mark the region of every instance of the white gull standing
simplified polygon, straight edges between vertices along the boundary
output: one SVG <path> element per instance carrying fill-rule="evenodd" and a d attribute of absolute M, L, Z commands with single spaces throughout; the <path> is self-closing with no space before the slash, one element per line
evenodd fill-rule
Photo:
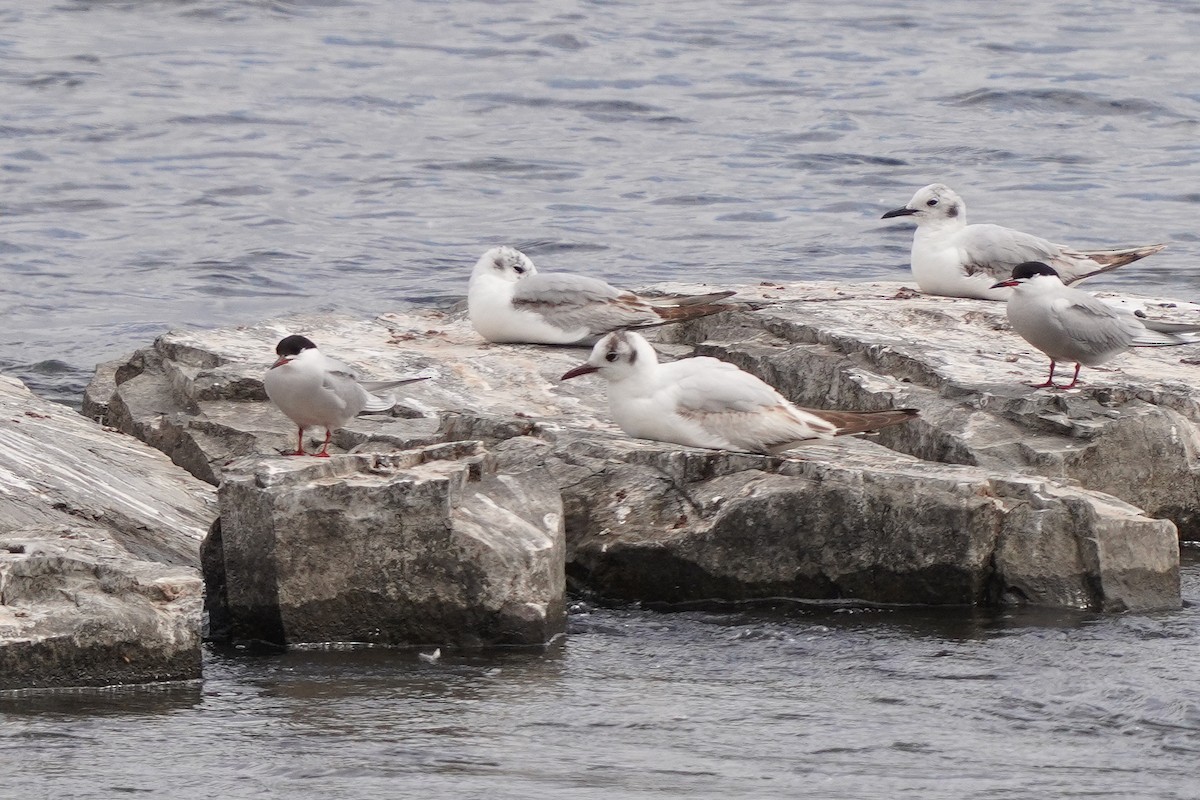
<path fill-rule="evenodd" d="M 910 409 L 863 412 L 805 409 L 792 404 L 770 385 L 732 364 L 709 357 L 695 357 L 659 364 L 656 352 L 642 336 L 634 332 L 618 331 L 599 339 L 586 362 L 562 375 L 562 381 L 594 372 L 607 380 L 610 412 L 617 425 L 629 436 L 690 446 L 768 454 L 780 453 L 813 439 L 830 439 L 839 435 L 867 432 L 914 418 L 918 411 Z"/>
<path fill-rule="evenodd" d="M 349 367 L 323 355 L 312 341 L 302 335 L 288 335 L 276 345 L 277 360 L 264 376 L 264 387 L 269 399 L 298 426 L 298 446 L 293 455 L 306 455 L 303 445 L 305 427 L 321 426 L 326 430 L 324 444 L 320 452 L 312 455 L 326 457 L 333 429 L 339 428 L 359 413 L 392 409 L 396 401 L 392 394 L 378 395 L 374 393 L 412 382 L 424 380 L 429 376 L 414 377 L 380 382 L 359 382 Z"/>
<path fill-rule="evenodd" d="M 1167 245 L 1159 244 L 1121 249 L 1083 251 L 1060 245 L 1030 234 L 993 224 L 966 224 L 966 205 L 959 195 L 942 183 L 927 185 L 917 191 L 907 205 L 882 214 L 884 219 L 911 215 L 917 225 L 911 251 L 911 269 L 920 289 L 930 294 L 1006 301 L 1012 292 L 1007 288 L 996 288 L 997 282 L 1006 279 L 1018 264 L 1040 260 L 1056 269 L 1065 285 L 1111 270 L 1162 250 Z"/>
<path fill-rule="evenodd" d="M 995 287 L 1013 289 L 1005 311 L 1015 332 L 1051 359 L 1049 379 L 1035 388 L 1052 388 L 1056 362 L 1075 362 L 1073 381 L 1060 388 L 1069 389 L 1077 385 L 1081 365 L 1095 366 L 1105 362 L 1133 347 L 1156 347 L 1197 343 L 1200 324 L 1159 323 L 1117 308 L 1083 291 L 1064 285 L 1055 269 L 1041 262 L 1029 262 L 1016 266 L 1009 279 L 996 283 Z"/>
<path fill-rule="evenodd" d="M 736 293 L 731 291 L 700 295 L 674 295 L 650 298 L 617 289 L 599 279 L 570 273 L 539 273 L 530 258 L 515 248 L 502 246 L 490 249 L 476 263 L 469 283 L 468 298 L 469 318 L 476 331 L 488 341 L 502 343 L 573 344 L 592 340 L 596 337 L 620 328 L 654 326 L 731 310 L 732 306 L 714 303 Z"/>

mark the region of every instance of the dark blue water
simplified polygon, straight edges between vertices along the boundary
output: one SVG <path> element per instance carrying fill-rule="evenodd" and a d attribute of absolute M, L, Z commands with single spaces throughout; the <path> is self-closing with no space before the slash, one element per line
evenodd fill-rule
<path fill-rule="evenodd" d="M 678 277 L 711 281 L 906 278 L 909 229 L 877 218 L 927 183 L 944 180 L 965 196 L 970 220 L 998 222 L 1081 247 L 1170 241 L 1169 250 L 1092 284 L 1200 300 L 1200 53 L 1200 6 L 1183 2 L 855 2 L 250 2 L 21 2 L 0 0 L 0 315 L 0 370 L 26 379 L 37 392 L 75 404 L 96 362 L 124 355 L 171 327 L 239 324 L 290 311 L 326 309 L 366 314 L 460 298 L 472 263 L 492 244 L 517 243 L 545 267 L 589 272 L 629 286 Z M 0 793 L 16 797 L 500 797 L 1193 797 L 1200 723 L 1197 616 L 1192 609 L 1146 617 L 805 610 L 660 613 L 577 608 L 567 642 L 545 653 L 495 656 L 450 654 L 433 666 L 408 653 L 298 653 L 266 658 L 210 653 L 203 686 L 8 699 L 0 709 Z M 1189 558 L 1185 592 L 1195 599 L 1200 568 Z"/>

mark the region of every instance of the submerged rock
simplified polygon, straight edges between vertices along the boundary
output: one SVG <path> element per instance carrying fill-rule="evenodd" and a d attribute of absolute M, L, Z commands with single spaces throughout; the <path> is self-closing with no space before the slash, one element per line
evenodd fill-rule
<path fill-rule="evenodd" d="M 217 513 L 213 489 L 175 467 L 159 453 L 128 436 L 98 426 L 68 408 L 37 398 L 17 381 L 0 376 L 0 689 L 105 685 L 199 678 L 200 670 L 202 590 L 198 554 L 201 537 Z"/>
<path fill-rule="evenodd" d="M 1191 461 L 1199 415 L 1186 387 L 1200 376 L 1184 348 L 1127 353 L 1076 393 L 1035 392 L 1023 382 L 1041 377 L 1043 357 L 1007 330 L 1003 304 L 917 295 L 893 284 L 814 285 L 741 287 L 738 297 L 766 305 L 754 312 L 736 310 L 660 330 L 657 348 L 667 357 L 697 353 L 724 358 L 768 381 L 800 405 L 861 410 L 917 406 L 922 417 L 871 438 L 807 446 L 786 460 L 633 441 L 616 432 L 608 419 L 604 387 L 597 381 L 558 382 L 559 375 L 581 361 L 587 349 L 484 344 L 458 311 L 387 314 L 371 321 L 332 316 L 294 317 L 236 330 L 173 332 L 109 373 L 116 386 L 106 406 L 113 423 L 153 443 L 197 475 L 216 484 L 236 458 L 288 449 L 292 430 L 285 417 L 260 399 L 261 378 L 278 338 L 289 333 L 312 334 L 330 355 L 352 363 L 373 380 L 421 371 L 434 379 L 408 387 L 392 416 L 360 417 L 334 436 L 335 451 L 401 450 L 454 441 L 477 441 L 505 464 L 547 464 L 564 499 L 569 570 L 603 594 L 630 599 L 739 599 L 777 595 L 930 603 L 1031 602 L 1074 607 L 1150 609 L 1178 606 L 1178 547 L 1173 519 L 1188 536 L 1200 529 L 1200 495 Z M 523 455 L 504 460 L 509 447 Z"/>

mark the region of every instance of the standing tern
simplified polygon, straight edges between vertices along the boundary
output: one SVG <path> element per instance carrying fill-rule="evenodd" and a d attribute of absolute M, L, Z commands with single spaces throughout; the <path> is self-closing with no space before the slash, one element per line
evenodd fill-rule
<path fill-rule="evenodd" d="M 678 295 L 650 298 L 617 289 L 599 279 L 570 273 L 539 273 L 530 258 L 515 248 L 503 246 L 489 249 L 475 265 L 469 284 L 468 299 L 469 318 L 476 331 L 488 341 L 502 343 L 575 344 L 620 328 L 652 326 L 681 321 L 729 310 L 733 307 L 714 302 L 736 294 L 732 291 L 693 296 Z"/>
<path fill-rule="evenodd" d="M 1122 249 L 1083 251 L 1054 243 L 1030 234 L 993 224 L 967 224 L 965 202 L 945 184 L 931 184 L 917 191 L 907 205 L 883 214 L 884 219 L 911 215 L 917 224 L 911 251 L 911 269 L 920 289 L 929 294 L 1005 301 L 1012 294 L 1008 288 L 996 289 L 1018 264 L 1039 260 L 1055 268 L 1065 284 L 1073 283 L 1161 251 L 1167 245 L 1159 244 Z"/>
<path fill-rule="evenodd" d="M 269 399 L 298 426 L 298 447 L 292 455 L 306 455 L 304 448 L 304 429 L 313 426 L 325 427 L 325 442 L 317 457 L 330 457 L 327 451 L 333 429 L 338 428 L 363 411 L 375 412 L 389 410 L 397 402 L 392 394 L 378 395 L 374 393 L 412 382 L 425 380 L 428 376 L 377 382 L 359 382 L 349 367 L 320 353 L 313 341 L 301 335 L 289 335 L 278 343 L 275 350 L 278 358 L 264 376 L 264 387 Z"/>
<path fill-rule="evenodd" d="M 1122 311 L 1083 291 L 1064 285 L 1056 269 L 1040 262 L 1027 262 L 1017 266 L 1009 279 L 995 283 L 994 288 L 1011 287 L 1012 291 L 1005 310 L 1015 332 L 1051 359 L 1050 373 L 1046 383 L 1038 384 L 1034 388 L 1052 388 L 1056 362 L 1063 361 L 1076 363 L 1073 380 L 1061 388 L 1068 389 L 1077 385 L 1081 365 L 1095 366 L 1109 360 L 1131 348 L 1180 345 L 1200 342 L 1194 334 L 1200 330 L 1200 324 L 1167 323 L 1159 324 L 1138 316 L 1136 312 Z"/>
<path fill-rule="evenodd" d="M 562 375 L 562 381 L 594 372 L 609 381 L 609 409 L 616 424 L 629 436 L 690 446 L 769 454 L 787 451 L 809 440 L 872 431 L 915 418 L 918 412 L 910 409 L 863 412 L 805 409 L 792 404 L 770 385 L 732 364 L 709 357 L 695 357 L 659 364 L 656 352 L 642 336 L 634 332 L 618 331 L 599 339 L 586 362 Z"/>

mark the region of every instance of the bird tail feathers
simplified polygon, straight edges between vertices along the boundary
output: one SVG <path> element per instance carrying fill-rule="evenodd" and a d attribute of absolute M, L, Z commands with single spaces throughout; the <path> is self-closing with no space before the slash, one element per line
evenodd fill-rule
<path fill-rule="evenodd" d="M 917 417 L 919 413 L 918 409 L 907 408 L 901 409 L 862 412 L 848 411 L 804 409 L 810 413 L 837 426 L 836 435 L 845 435 L 875 431 L 885 427 L 906 422 Z"/>
<path fill-rule="evenodd" d="M 1065 282 L 1069 284 L 1079 282 L 1100 274 L 1107 272 L 1140 259 L 1157 253 L 1166 248 L 1166 243 L 1126 248 L 1091 251 L 1080 251 L 1079 255 L 1087 258 L 1102 266 L 1101 268 L 1075 277 Z"/>

